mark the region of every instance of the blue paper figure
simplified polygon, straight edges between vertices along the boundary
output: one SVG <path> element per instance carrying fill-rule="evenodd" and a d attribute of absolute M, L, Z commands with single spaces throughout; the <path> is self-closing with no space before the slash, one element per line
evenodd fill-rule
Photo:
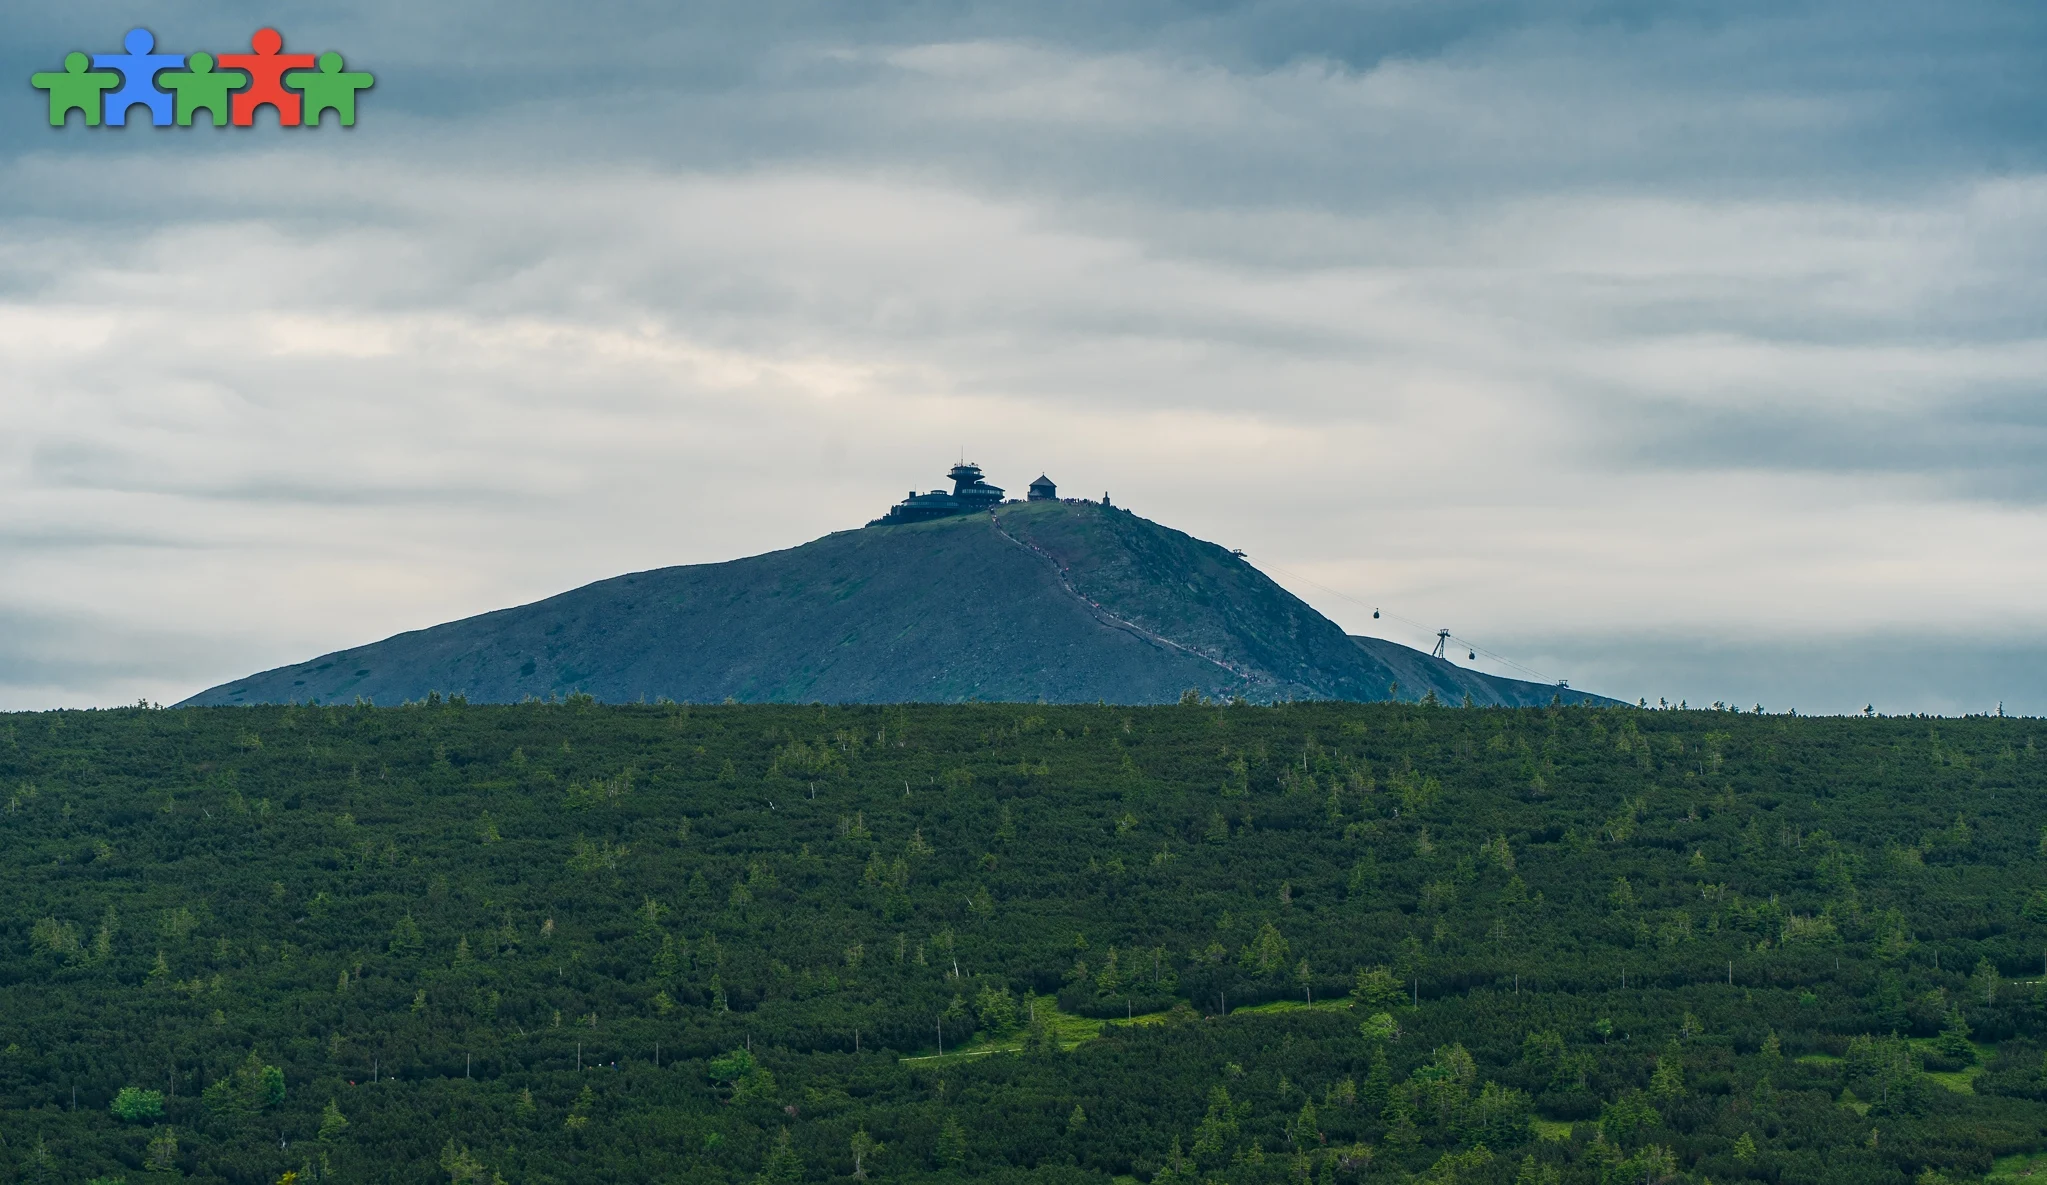
<path fill-rule="evenodd" d="M 120 70 L 123 80 L 122 88 L 105 96 L 105 125 L 124 126 L 126 114 L 130 106 L 139 103 L 149 107 L 152 123 L 157 126 L 171 126 L 174 116 L 173 95 L 154 86 L 155 77 L 160 71 L 184 67 L 185 55 L 153 54 L 154 37 L 147 29 L 134 28 L 124 37 L 125 55 L 95 54 L 91 60 L 95 68 Z"/>

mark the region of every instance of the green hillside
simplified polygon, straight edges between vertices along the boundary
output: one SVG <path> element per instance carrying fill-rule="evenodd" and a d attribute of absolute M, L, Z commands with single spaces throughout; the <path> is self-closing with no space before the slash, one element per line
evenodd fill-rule
<path fill-rule="evenodd" d="M 2017 1177 L 2047 1145 L 2041 971 L 2047 948 L 2047 725 L 2030 719 L 1829 719 L 1595 708 L 1447 710 L 1413 705 L 1162 706 L 606 706 L 571 702 L 65 712 L 0 718 L 0 1178 L 11 1180 L 377 1181 L 782 1183 L 855 1179 L 1269 1185 L 1297 1182 L 1934 1182 Z"/>
<path fill-rule="evenodd" d="M 965 701 L 1159 703 L 1176 701 L 1186 691 L 1263 703 L 1296 698 L 1371 700 L 1435 696 L 1448 703 L 1536 704 L 1597 698 L 1564 689 L 1486 676 L 1379 640 L 1356 640 L 1232 553 L 1116 508 L 1054 501 L 1004 504 L 993 513 L 836 533 L 800 547 L 726 563 L 665 568 L 602 581 L 546 600 L 407 634 L 237 680 L 192 696 L 191 705 L 415 700 L 437 691 L 482 703 L 585 692 L 607 702 L 954 702 Z"/>

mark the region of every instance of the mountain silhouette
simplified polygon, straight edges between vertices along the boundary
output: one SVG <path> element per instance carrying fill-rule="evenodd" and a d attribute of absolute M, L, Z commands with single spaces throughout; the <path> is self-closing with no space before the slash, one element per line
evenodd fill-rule
<path fill-rule="evenodd" d="M 396 636 L 225 683 L 185 700 L 188 705 L 416 700 L 434 692 L 489 703 L 585 693 L 604 701 L 755 702 L 1173 702 L 1190 689 L 1215 700 L 1437 698 L 1446 704 L 1521 705 L 1614 701 L 1561 687 L 1488 676 L 1385 640 L 1351 636 L 1231 551 L 1106 504 L 1042 498 L 918 521 L 838 532 L 794 548 L 722 563 L 669 567 L 606 579 L 543 600 Z"/>

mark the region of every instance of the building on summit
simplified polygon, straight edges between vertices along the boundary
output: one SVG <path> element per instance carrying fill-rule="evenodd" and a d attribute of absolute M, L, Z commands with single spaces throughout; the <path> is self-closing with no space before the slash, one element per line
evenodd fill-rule
<path fill-rule="evenodd" d="M 955 483 L 953 496 L 963 509 L 969 511 L 986 509 L 999 504 L 1003 501 L 1004 490 L 985 481 L 980 467 L 972 463 L 962 462 L 949 471 L 948 475 Z"/>
<path fill-rule="evenodd" d="M 987 482 L 979 465 L 963 461 L 950 470 L 948 475 L 954 482 L 953 491 L 935 490 L 922 494 L 910 491 L 905 501 L 892 507 L 887 514 L 867 525 L 896 525 L 926 521 L 986 510 L 1004 502 L 1004 490 Z M 1056 488 L 1049 478 L 1042 476 L 1030 486 L 1030 500 L 1055 498 Z"/>
<path fill-rule="evenodd" d="M 1057 500 L 1056 484 L 1049 477 L 1042 475 L 1028 486 L 1028 501 L 1042 501 Z"/>

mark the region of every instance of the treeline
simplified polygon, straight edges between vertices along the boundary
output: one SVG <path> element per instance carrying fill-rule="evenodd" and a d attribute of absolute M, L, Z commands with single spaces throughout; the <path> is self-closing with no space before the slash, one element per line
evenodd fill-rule
<path fill-rule="evenodd" d="M 1201 1182 L 1937 1181 L 1981 1179 L 1997 1157 L 2047 1148 L 2041 980 L 2047 969 L 2047 806 L 2039 721 L 2013 719 L 1843 719 L 1582 708 L 1479 710 L 1407 705 L 802 707 L 550 704 L 485 707 L 436 700 L 407 706 L 61 712 L 0 717 L 0 1169 L 23 1179 L 373 1180 L 782 1182 L 931 1176 Z"/>

